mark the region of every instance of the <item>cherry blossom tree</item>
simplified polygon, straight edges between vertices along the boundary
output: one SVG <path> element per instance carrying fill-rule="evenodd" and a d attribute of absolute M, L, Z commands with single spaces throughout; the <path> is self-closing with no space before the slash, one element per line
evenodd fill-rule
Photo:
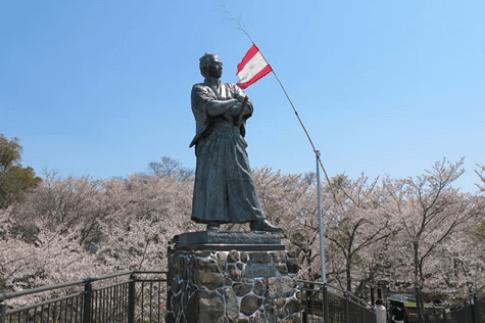
<path fill-rule="evenodd" d="M 352 291 L 352 269 L 354 265 L 361 264 L 366 261 L 362 256 L 364 253 L 365 249 L 383 240 L 390 238 L 397 233 L 397 228 L 392 225 L 392 220 L 390 216 L 384 212 L 381 206 L 383 198 L 383 191 L 378 185 L 378 177 L 371 182 L 364 174 L 355 180 L 350 179 L 344 175 L 339 175 L 333 178 L 332 183 L 342 208 L 336 207 L 332 209 L 336 214 L 337 220 L 334 226 L 327 228 L 326 237 L 331 243 L 331 247 L 341 253 L 345 262 L 346 290 Z M 360 281 L 365 276 L 359 275 Z"/>
<path fill-rule="evenodd" d="M 476 214 L 466 194 L 461 194 L 450 185 L 465 171 L 462 169 L 463 159 L 455 163 L 449 163 L 445 159 L 434 164 L 431 170 L 426 170 L 425 174 L 412 178 L 393 180 L 386 178 L 385 185 L 390 203 L 386 203 L 388 213 L 397 217 L 403 230 L 400 236 L 404 244 L 411 244 L 413 253 L 412 257 L 414 280 L 418 311 L 419 320 L 423 322 L 423 305 L 422 292 L 423 284 L 430 273 L 425 272 L 425 265 L 434 253 L 438 251 L 439 247 L 446 243 L 451 243 L 453 237 L 462 232 L 469 226 L 471 220 Z"/>

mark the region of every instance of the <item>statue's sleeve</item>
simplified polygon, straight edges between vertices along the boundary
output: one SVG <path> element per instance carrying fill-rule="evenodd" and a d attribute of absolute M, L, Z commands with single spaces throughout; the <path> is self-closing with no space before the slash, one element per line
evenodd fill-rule
<path fill-rule="evenodd" d="M 207 111 L 210 107 L 211 101 L 216 99 L 214 93 L 207 87 L 200 84 L 193 85 L 191 96 L 192 104 L 192 109 L 195 114 L 202 114 L 207 115 Z"/>

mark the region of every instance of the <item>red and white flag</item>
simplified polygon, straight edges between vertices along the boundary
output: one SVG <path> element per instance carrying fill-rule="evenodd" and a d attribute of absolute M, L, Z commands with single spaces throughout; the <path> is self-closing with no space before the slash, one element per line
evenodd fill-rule
<path fill-rule="evenodd" d="M 272 71 L 272 69 L 259 50 L 254 44 L 246 54 L 242 61 L 238 64 L 237 69 L 236 75 L 238 75 L 240 79 L 237 85 L 242 89 L 246 89 L 250 85 L 254 83 Z"/>

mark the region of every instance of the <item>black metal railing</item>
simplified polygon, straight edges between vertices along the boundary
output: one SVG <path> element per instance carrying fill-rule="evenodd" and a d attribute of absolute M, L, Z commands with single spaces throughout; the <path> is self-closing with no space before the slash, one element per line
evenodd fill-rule
<path fill-rule="evenodd" d="M 133 272 L 124 272 L 93 278 L 88 278 L 72 282 L 42 287 L 33 289 L 0 294 L 0 323 L 23 323 L 31 322 L 38 323 L 73 322 L 77 323 L 108 322 L 124 323 L 147 322 L 164 322 L 164 300 L 166 296 L 166 272 L 135 271 Z M 333 323 L 376 323 L 375 314 L 366 302 L 345 291 L 316 282 L 304 281 L 298 281 L 298 286 L 302 301 L 302 309 L 300 314 L 303 323 L 314 323 L 318 322 Z M 23 301 L 29 305 L 22 304 L 22 298 L 27 298 Z"/>
<path fill-rule="evenodd" d="M 440 316 L 441 321 L 435 320 L 429 320 L 430 323 L 434 322 L 457 323 L 463 322 L 478 323 L 485 323 L 485 300 L 479 300 L 474 296 L 471 304 L 455 310 L 451 311 L 443 310 Z"/>
<path fill-rule="evenodd" d="M 166 273 L 157 271 L 132 271 L 85 279 L 72 282 L 13 292 L 7 293 L 0 293 L 0 323 L 22 323 L 32 322 L 36 323 L 79 322 L 85 323 L 98 322 L 132 323 L 137 322 L 163 322 L 164 300 L 166 293 Z M 34 303 L 27 305 L 22 304 L 22 298 L 31 297 L 25 302 Z"/>
<path fill-rule="evenodd" d="M 299 289 L 302 294 L 302 306 L 301 315 L 303 323 L 314 323 L 318 322 L 333 323 L 376 323 L 376 314 L 365 301 L 345 291 L 335 287 L 327 286 L 327 284 L 307 281 L 298 281 Z"/>

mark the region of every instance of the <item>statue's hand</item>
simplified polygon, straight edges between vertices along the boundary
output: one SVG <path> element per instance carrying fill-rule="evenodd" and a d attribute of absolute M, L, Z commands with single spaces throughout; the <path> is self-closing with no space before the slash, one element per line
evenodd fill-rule
<path fill-rule="evenodd" d="M 239 94 L 238 92 L 236 99 L 240 102 L 243 103 L 244 99 L 247 97 L 246 93 L 243 92 Z"/>

